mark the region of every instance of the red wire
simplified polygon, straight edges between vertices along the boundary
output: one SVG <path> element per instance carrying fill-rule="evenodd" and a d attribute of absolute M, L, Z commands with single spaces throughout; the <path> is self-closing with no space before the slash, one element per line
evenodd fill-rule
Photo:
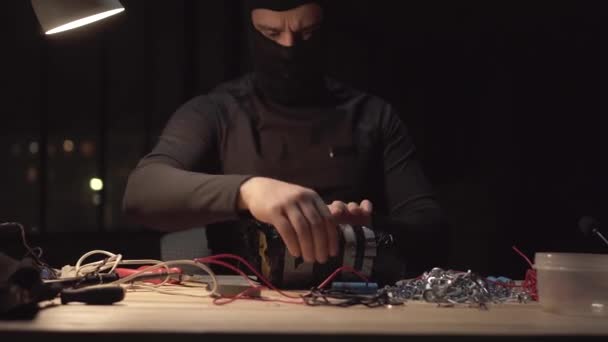
<path fill-rule="evenodd" d="M 302 300 L 298 301 L 290 301 L 278 299 L 261 297 L 253 297 L 248 295 L 249 292 L 255 290 L 264 288 L 260 286 L 256 286 L 258 287 L 253 287 L 249 288 L 234 296 L 223 296 L 220 298 L 215 298 L 213 303 L 217 305 L 223 305 L 231 303 L 237 300 L 244 300 L 242 299 L 253 300 L 264 301 L 277 302 L 289 304 L 302 304 L 306 303 Z M 225 298 L 227 300 L 221 300 Z"/>
<path fill-rule="evenodd" d="M 244 299 L 268 301 L 279 302 L 293 304 L 303 304 L 302 296 L 294 296 L 286 293 L 280 290 L 270 282 L 267 278 L 262 275 L 248 262 L 240 256 L 231 254 L 220 254 L 207 257 L 194 259 L 195 261 L 205 263 L 221 265 L 237 273 L 245 278 L 253 286 L 232 297 L 225 296 L 214 299 L 214 304 L 221 305 L 229 304 L 237 300 Z M 298 299 L 301 301 L 289 301 L 277 299 L 258 297 L 251 297 L 246 294 L 255 289 L 261 289 L 264 287 L 255 285 L 245 273 L 233 265 L 218 259 L 229 259 L 236 260 L 242 263 L 258 277 L 262 283 L 266 285 L 269 289 L 273 290 L 285 297 L 292 299 Z M 536 270 L 532 269 L 533 265 L 529 258 L 516 247 L 511 247 L 528 262 L 531 268 L 526 271 L 526 275 L 521 287 L 525 289 L 530 294 L 532 299 L 538 301 Z M 343 271 L 351 272 L 367 282 L 369 281 L 367 277 L 351 267 L 347 266 L 342 266 L 336 270 L 321 283 L 318 287 L 320 289 L 324 288 Z M 500 286 L 511 287 L 517 287 L 517 285 L 501 283 Z"/>
<path fill-rule="evenodd" d="M 226 262 L 218 260 L 208 260 L 207 263 L 220 265 L 232 270 L 244 277 L 250 283 L 251 287 L 243 291 L 237 295 L 233 297 L 229 296 L 223 296 L 223 298 L 227 298 L 231 300 L 224 302 L 220 302 L 218 298 L 214 299 L 214 304 L 221 305 L 227 304 L 232 302 L 238 299 L 249 299 L 258 300 L 273 301 L 292 304 L 303 304 L 303 301 L 288 301 L 277 299 L 270 299 L 255 297 L 251 297 L 247 296 L 248 292 L 257 289 L 264 289 L 265 287 L 260 286 L 254 283 L 243 271 L 232 265 Z"/>
<path fill-rule="evenodd" d="M 221 265 L 231 270 L 236 272 L 248 280 L 253 286 L 232 297 L 223 296 L 223 298 L 228 300 L 223 301 L 219 298 L 214 299 L 214 304 L 221 305 L 228 304 L 240 299 L 248 299 L 270 301 L 294 304 L 303 304 L 304 302 L 300 296 L 294 296 L 286 293 L 280 290 L 270 282 L 267 278 L 262 275 L 248 262 L 240 256 L 231 254 L 220 254 L 207 257 L 193 259 L 197 262 Z M 236 267 L 219 259 L 229 259 L 236 260 L 242 263 L 257 276 L 260 281 L 268 287 L 283 296 L 292 299 L 298 299 L 301 301 L 288 301 L 277 299 L 273 299 L 254 297 L 248 297 L 246 294 L 255 289 L 264 288 L 260 286 L 254 285 L 249 277 L 242 271 Z M 368 278 L 353 268 L 348 266 L 342 266 L 334 271 L 331 275 L 320 284 L 317 288 L 323 288 L 333 280 L 340 272 L 347 271 L 353 273 L 365 281 L 369 282 Z"/>
<path fill-rule="evenodd" d="M 328 285 L 337 275 L 343 271 L 347 271 L 353 273 L 362 279 L 366 282 L 369 282 L 368 278 L 353 268 L 349 266 L 342 266 L 337 269 L 321 283 L 317 288 L 321 289 Z"/>
<path fill-rule="evenodd" d="M 245 290 L 234 296 L 228 296 L 222 295 L 222 297 L 214 299 L 213 303 L 217 305 L 223 305 L 231 303 L 239 299 L 251 299 L 256 297 L 254 297 L 248 296 L 248 293 L 254 290 L 259 289 L 261 288 L 253 286 Z M 220 301 L 223 299 L 227 299 L 228 300 Z"/>
<path fill-rule="evenodd" d="M 538 293 L 537 290 L 537 275 L 536 270 L 531 269 L 527 269 L 525 279 L 522 285 L 523 288 L 527 290 L 533 300 L 538 301 L 539 299 Z"/>
<path fill-rule="evenodd" d="M 199 258 L 195 259 L 195 261 L 205 263 L 211 260 L 212 262 L 216 259 L 230 259 L 237 260 L 242 263 L 258 277 L 264 285 L 282 295 L 288 298 L 295 299 L 300 299 L 300 296 L 294 296 L 281 291 L 275 286 L 266 278 L 257 271 L 251 264 L 241 257 L 237 255 L 227 254 L 218 254 L 220 255 L 209 256 L 211 257 Z"/>
<path fill-rule="evenodd" d="M 537 274 L 533 264 L 529 258 L 515 246 L 512 246 L 513 250 L 516 252 L 526 260 L 530 267 L 526 272 L 524 280 L 522 284 L 522 288 L 528 292 L 533 300 L 538 301 L 539 297 L 537 287 Z"/>
<path fill-rule="evenodd" d="M 515 246 L 512 246 L 512 247 L 515 251 L 517 253 L 521 256 L 526 260 L 530 267 L 530 268 L 534 268 L 534 266 L 530 259 L 522 252 Z"/>
<path fill-rule="evenodd" d="M 222 298 L 215 298 L 213 302 L 217 305 L 222 305 L 231 303 L 239 299 L 249 299 L 256 300 L 273 301 L 292 304 L 304 304 L 304 301 L 288 301 L 277 299 L 271 299 L 256 297 L 252 297 L 248 296 L 249 292 L 256 289 L 262 289 L 265 287 L 259 286 L 252 281 L 243 271 L 232 265 L 226 262 L 219 260 L 213 260 L 213 258 L 209 258 L 206 262 L 210 264 L 215 264 L 223 266 L 237 273 L 247 279 L 251 286 L 245 290 L 235 296 L 222 296 Z M 223 298 L 229 299 L 226 301 L 219 301 Z"/>
<path fill-rule="evenodd" d="M 215 264 L 226 267 L 227 268 L 235 272 L 240 275 L 248 281 L 251 286 L 257 286 L 243 271 L 232 265 L 223 261 L 219 260 L 208 260 L 207 263 L 211 264 Z"/>

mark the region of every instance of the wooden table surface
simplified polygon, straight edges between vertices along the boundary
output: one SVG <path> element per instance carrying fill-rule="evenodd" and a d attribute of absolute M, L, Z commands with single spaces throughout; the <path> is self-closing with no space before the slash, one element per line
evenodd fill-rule
<path fill-rule="evenodd" d="M 39 334 L 97 334 L 102 333 L 123 334 L 188 334 L 194 336 L 232 334 L 350 336 L 354 335 L 377 336 L 561 336 L 579 335 L 596 336 L 608 336 L 608 317 L 601 318 L 558 315 L 542 311 L 537 303 L 491 305 L 488 310 L 466 307 L 447 308 L 420 302 L 411 302 L 390 308 L 379 308 L 353 307 L 349 308 L 319 307 L 269 302 L 242 300 L 222 306 L 214 305 L 210 298 L 197 298 L 167 295 L 153 292 L 144 291 L 140 292 L 128 292 L 124 301 L 110 306 L 91 306 L 78 304 L 58 305 L 41 310 L 33 321 L 0 321 L 0 335 Z"/>

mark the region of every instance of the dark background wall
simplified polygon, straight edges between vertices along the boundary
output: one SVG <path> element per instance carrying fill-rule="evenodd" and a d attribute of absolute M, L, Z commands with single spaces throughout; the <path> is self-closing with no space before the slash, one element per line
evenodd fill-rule
<path fill-rule="evenodd" d="M 514 243 L 530 255 L 537 251 L 606 251 L 596 240 L 583 238 L 576 228 L 578 217 L 587 213 L 607 222 L 606 142 L 602 118 L 608 113 L 606 98 L 608 69 L 607 14 L 597 1 L 526 1 L 359 1 L 328 0 L 326 27 L 330 44 L 328 63 L 330 75 L 387 99 L 400 109 L 417 145 L 420 158 L 451 224 L 450 232 L 436 238 L 450 240 L 450 267 L 472 269 L 483 273 L 523 276 L 524 263 L 510 248 Z M 122 0 L 127 12 L 89 27 L 51 37 L 43 37 L 28 0 L 4 0 L 2 8 L 0 106 L 0 221 L 20 221 L 28 227 L 32 240 L 45 248 L 45 256 L 51 264 L 73 263 L 82 252 L 94 248 L 108 248 L 132 257 L 157 256 L 159 235 L 127 222 L 119 211 L 127 174 L 150 148 L 172 112 L 183 102 L 249 70 L 242 1 L 230 0 Z M 2 232 L 0 246 L 21 254 L 15 233 Z M 93 177 L 104 179 L 104 190 L 96 193 L 88 185 Z"/>

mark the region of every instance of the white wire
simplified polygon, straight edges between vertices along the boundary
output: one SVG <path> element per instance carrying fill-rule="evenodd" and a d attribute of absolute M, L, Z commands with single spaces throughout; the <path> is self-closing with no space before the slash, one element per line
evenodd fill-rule
<path fill-rule="evenodd" d="M 187 265 L 194 266 L 200 268 L 209 274 L 212 281 L 212 285 L 208 296 L 215 294 L 217 290 L 218 284 L 217 279 L 215 275 L 211 269 L 207 265 L 191 260 L 176 260 L 172 261 L 162 262 L 143 269 L 138 272 L 124 278 L 117 280 L 111 284 L 123 284 L 127 283 L 132 282 L 138 277 L 142 274 L 158 269 L 162 267 L 166 267 L 178 265 Z"/>
<path fill-rule="evenodd" d="M 76 276 L 80 275 L 81 271 L 83 271 L 83 268 L 93 268 L 90 272 L 95 270 L 99 265 L 106 263 L 108 267 L 106 265 L 102 266 L 99 271 L 105 270 L 109 268 L 113 271 L 116 267 L 122 258 L 122 255 L 118 254 L 119 255 L 103 250 L 94 250 L 83 254 L 76 263 L 75 268 Z M 83 262 L 89 257 L 97 254 L 102 254 L 110 258 L 103 260 L 91 263 L 81 266 L 82 262 Z M 88 271 L 84 274 L 89 273 Z"/>
<path fill-rule="evenodd" d="M 113 265 L 111 269 L 107 272 L 110 273 L 114 272 L 118 265 L 120 264 L 122 260 L 122 256 L 121 254 L 117 254 L 116 256 L 116 260 Z"/>
<path fill-rule="evenodd" d="M 82 273 L 85 275 L 92 272 L 96 272 L 101 273 L 107 270 L 106 274 L 112 273 L 120 265 L 141 265 L 162 263 L 163 261 L 146 259 L 142 260 L 122 260 L 122 255 L 103 250 L 94 250 L 84 254 L 76 263 L 75 268 L 76 276 L 78 276 Z M 82 262 L 91 256 L 96 254 L 101 254 L 109 257 L 106 259 L 82 265 Z M 163 281 L 155 286 L 161 286 L 167 283 L 170 279 L 170 275 L 167 275 Z M 164 267 L 167 271 L 169 273 L 168 267 Z"/>
<path fill-rule="evenodd" d="M 137 290 L 141 289 L 159 293 L 169 295 L 182 296 L 198 298 L 207 298 L 214 294 L 211 291 L 210 294 L 200 295 L 189 293 L 185 293 L 178 291 L 184 287 L 174 286 L 176 287 L 167 286 L 172 290 L 166 290 L 156 287 L 139 283 L 140 284 L 133 285 L 126 290 L 132 290 L 136 292 Z M 190 289 L 191 287 L 187 288 Z M 170 291 L 175 290 L 177 291 Z"/>
<path fill-rule="evenodd" d="M 216 293 L 218 285 L 217 279 L 214 273 L 207 265 L 191 260 L 176 260 L 163 262 L 163 261 L 151 259 L 131 260 L 123 260 L 122 255 L 103 250 L 93 250 L 80 257 L 75 266 L 75 270 L 77 277 L 81 273 L 87 274 L 95 271 L 100 272 L 108 270 L 107 274 L 113 272 L 120 265 L 152 265 L 138 271 L 128 276 L 111 283 L 112 284 L 121 284 L 134 283 L 141 275 L 160 268 L 167 269 L 167 275 L 161 283 L 153 285 L 137 285 L 160 293 L 196 297 L 208 297 Z M 174 293 L 157 289 L 166 284 L 171 278 L 169 271 L 169 266 L 174 266 L 176 265 L 188 265 L 197 267 L 208 273 L 212 281 L 210 293 L 206 295 L 198 295 Z M 106 259 L 86 264 L 82 264 L 86 259 L 97 254 L 101 254 L 108 257 Z"/>
<path fill-rule="evenodd" d="M 148 265 L 160 263 L 163 261 L 152 259 L 126 259 L 119 262 L 120 265 Z M 93 262 L 88 264 L 82 265 L 80 267 L 80 272 L 85 274 L 91 272 L 85 272 L 85 269 L 92 269 L 89 271 L 96 271 L 99 264 L 103 263 L 103 259 L 102 261 Z M 97 271 L 104 271 L 113 267 L 114 266 L 107 263 Z"/>

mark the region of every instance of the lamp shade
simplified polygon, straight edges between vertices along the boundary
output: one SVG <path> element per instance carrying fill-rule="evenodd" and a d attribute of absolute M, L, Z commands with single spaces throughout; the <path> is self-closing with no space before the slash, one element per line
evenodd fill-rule
<path fill-rule="evenodd" d="M 32 0 L 32 5 L 38 19 L 45 33 L 48 35 L 65 31 L 92 23 L 124 11 L 124 8 L 118 0 Z"/>

